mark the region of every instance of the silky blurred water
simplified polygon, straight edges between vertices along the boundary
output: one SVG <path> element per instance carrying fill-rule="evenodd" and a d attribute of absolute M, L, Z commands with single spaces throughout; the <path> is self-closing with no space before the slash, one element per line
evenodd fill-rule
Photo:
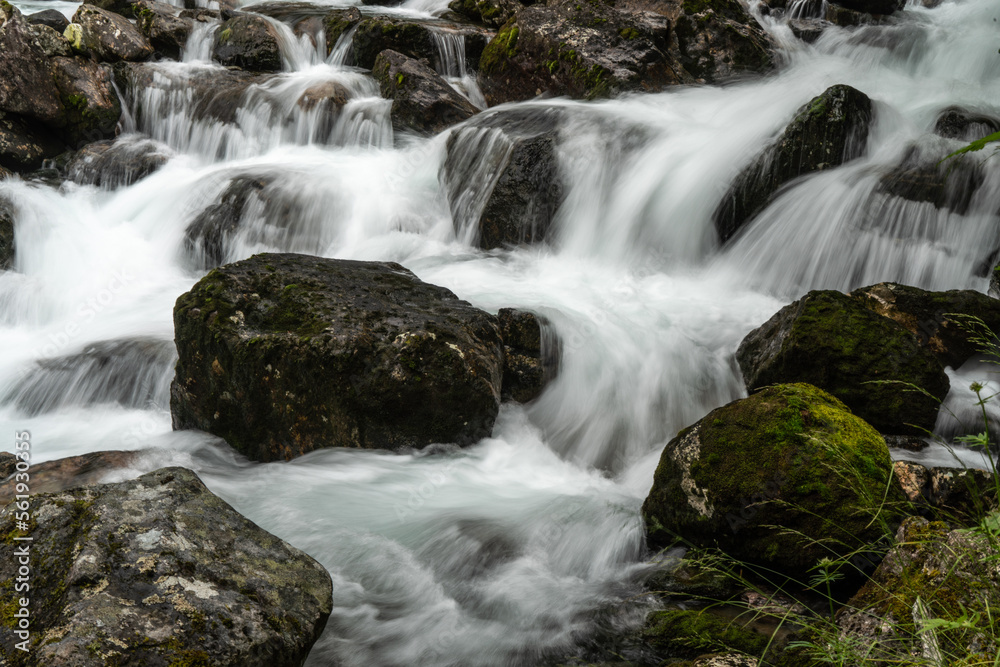
<path fill-rule="evenodd" d="M 208 62 L 210 31 L 188 45 L 183 63 L 163 61 L 122 129 L 157 139 L 171 157 L 163 169 L 123 190 L 7 179 L 0 190 L 17 207 L 17 265 L 0 278 L 0 421 L 6 430 L 30 430 L 36 462 L 105 449 L 143 449 L 145 454 L 127 476 L 166 465 L 186 465 L 246 516 L 319 559 L 334 576 L 334 613 L 308 665 L 524 665 L 571 649 L 591 632 L 597 613 L 615 609 L 622 622 L 642 614 L 641 602 L 629 601 L 646 567 L 640 508 L 662 447 L 678 430 L 745 392 L 732 356 L 741 339 L 785 304 L 814 288 L 849 289 L 889 279 L 932 289 L 987 288 L 975 268 L 1000 242 L 996 161 L 983 161 L 984 179 L 964 216 L 881 194 L 877 184 L 916 143 L 937 160 L 962 144 L 932 135 L 937 113 L 954 104 L 995 113 L 1000 95 L 1000 57 L 996 54 L 1000 9 L 993 0 L 969 0 L 927 9 L 912 4 L 888 26 L 827 30 L 813 46 L 795 41 L 785 24 L 762 18 L 780 45 L 783 64 L 773 76 L 720 87 L 701 86 L 593 103 L 557 100 L 519 104 L 560 113 L 559 161 L 570 185 L 549 245 L 483 252 L 456 230 L 439 178 L 447 134 L 428 139 L 395 135 L 373 79 L 282 28 L 285 71 L 249 87 L 231 123 L 193 115 L 199 79 L 222 69 Z M 170 430 L 168 387 L 173 363 L 172 303 L 203 275 L 184 242 L 185 228 L 239 176 L 263 179 L 270 199 L 294 213 L 282 223 L 265 205 L 248 207 L 240 231 L 224 249 L 227 262 L 265 251 L 293 251 L 340 258 L 395 261 L 488 311 L 518 306 L 547 316 L 562 341 L 561 373 L 534 404 L 504 406 L 492 437 L 462 451 L 448 445 L 412 455 L 325 449 L 287 463 L 251 464 L 210 435 Z M 732 180 L 812 97 L 838 82 L 857 87 L 875 100 L 876 120 L 864 158 L 792 183 L 738 239 L 720 249 L 710 218 Z M 343 87 L 350 99 L 335 118 L 297 103 L 305 91 L 330 82 Z M 386 13 L 428 17 L 442 14 L 445 2 L 413 0 Z M 66 4 L 17 2 L 25 10 Z M 471 75 L 457 69 L 445 73 L 458 83 Z"/>

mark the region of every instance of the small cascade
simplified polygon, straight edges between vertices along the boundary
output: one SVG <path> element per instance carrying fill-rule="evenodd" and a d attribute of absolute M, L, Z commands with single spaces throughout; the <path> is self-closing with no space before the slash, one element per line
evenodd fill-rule
<path fill-rule="evenodd" d="M 353 60 L 353 39 L 359 25 L 354 25 L 342 34 L 332 48 L 326 62 L 331 65 L 341 67 L 349 66 Z"/>
<path fill-rule="evenodd" d="M 205 62 L 211 62 L 215 33 L 221 23 L 220 21 L 198 21 L 194 26 L 182 50 L 181 59 L 184 63 Z"/>
<path fill-rule="evenodd" d="M 277 35 L 278 46 L 282 57 L 283 69 L 287 72 L 297 72 L 322 63 L 323 58 L 314 38 L 306 34 L 297 37 L 288 25 L 274 18 L 263 16 L 266 21 L 273 27 Z"/>
<path fill-rule="evenodd" d="M 827 11 L 827 0 L 793 0 L 788 4 L 787 15 L 788 19 L 800 19 L 825 18 Z"/>
<path fill-rule="evenodd" d="M 142 81 L 134 81 L 129 90 L 131 113 L 136 119 L 136 128 L 180 152 L 195 152 L 209 159 L 227 160 L 253 157 L 286 143 L 300 144 L 387 146 L 392 140 L 389 106 L 380 96 L 375 81 L 363 74 L 322 65 L 311 67 L 304 71 L 275 76 L 245 74 L 214 66 L 192 66 L 162 63 L 148 66 L 151 76 Z"/>
<path fill-rule="evenodd" d="M 434 27 L 431 32 L 437 49 L 437 71 L 443 77 L 457 90 L 478 108 L 485 109 L 488 105 L 478 85 L 474 74 L 468 71 L 466 55 L 465 35 L 457 31 L 441 27 Z"/>

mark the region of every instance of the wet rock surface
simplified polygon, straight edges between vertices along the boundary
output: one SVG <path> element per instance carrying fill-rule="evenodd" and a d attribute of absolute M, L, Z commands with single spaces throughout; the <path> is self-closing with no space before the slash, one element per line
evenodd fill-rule
<path fill-rule="evenodd" d="M 80 7 L 71 20 L 82 28 L 82 45 L 98 59 L 105 62 L 128 61 L 143 61 L 153 56 L 154 50 L 148 39 L 126 18 L 118 14 L 87 4 Z"/>
<path fill-rule="evenodd" d="M 438 73 L 424 63 L 394 51 L 388 50 L 380 53 L 374 64 L 373 75 L 378 82 L 382 96 L 392 100 L 391 116 L 394 128 L 398 131 L 409 131 L 421 134 L 436 134 L 475 115 L 479 110 L 447 83 Z"/>
<path fill-rule="evenodd" d="M 3 656 L 13 666 L 69 665 L 103 667 L 111 663 L 124 666 L 219 664 L 276 667 L 300 665 L 325 625 L 332 607 L 330 575 L 315 560 L 253 524 L 208 490 L 194 473 L 182 468 L 164 468 L 127 482 L 81 488 L 31 497 L 31 552 L 33 563 L 30 652 L 25 653 L 12 648 L 17 640 L 8 621 L 0 625 Z M 3 600 L 12 600 L 18 542 L 5 538 L 1 545 L 0 584 Z M 14 520 L 16 505 L 8 504 L 0 512 L 0 530 L 7 538 L 20 534 Z"/>
<path fill-rule="evenodd" d="M 274 27 L 263 17 L 250 14 L 241 14 L 224 22 L 217 30 L 213 49 L 213 58 L 223 65 L 239 67 L 254 72 L 272 72 L 281 71 L 282 63 L 277 34 Z"/>
<path fill-rule="evenodd" d="M 331 260 L 292 254 L 264 254 L 216 269 L 178 300 L 175 310 L 175 340 L 180 358 L 170 393 L 174 428 L 198 428 L 223 437 L 236 449 L 259 461 L 291 458 L 320 447 L 336 446 L 395 449 L 439 443 L 469 444 L 489 434 L 499 408 L 502 376 L 502 344 L 495 318 L 456 298 L 449 290 L 424 283 L 396 264 Z"/>
<path fill-rule="evenodd" d="M 834 397 L 807 384 L 772 386 L 716 410 L 681 433 L 666 446 L 654 476 L 654 484 L 642 507 L 651 546 L 667 546 L 678 538 L 696 546 L 718 548 L 738 560 L 764 565 L 785 575 L 805 577 L 820 558 L 847 554 L 877 542 L 883 533 L 873 518 L 880 513 L 883 496 L 900 501 L 903 495 L 895 479 L 888 449 L 879 434 Z"/>
<path fill-rule="evenodd" d="M 830 88 L 799 109 L 794 118 L 774 144 L 757 159 L 741 172 L 713 215 L 717 233 L 722 242 L 728 241 L 751 219 L 765 207 L 781 186 L 802 175 L 829 169 L 861 156 L 865 150 L 870 125 L 872 121 L 872 102 L 864 93 L 845 85 L 839 85 Z"/>
<path fill-rule="evenodd" d="M 471 239 L 479 248 L 488 249 L 542 242 L 549 236 L 551 225 L 564 197 L 564 184 L 559 171 L 557 150 L 561 112 L 553 109 L 514 109 L 506 111 L 483 114 L 452 133 L 447 142 L 447 156 L 439 177 L 445 186 L 456 230 L 460 235 L 471 234 Z"/>
<path fill-rule="evenodd" d="M 859 416 L 882 432 L 898 435 L 921 435 L 934 429 L 939 403 L 948 393 L 949 381 L 939 360 L 914 334 L 901 325 L 868 309 L 858 300 L 835 291 L 812 291 L 800 300 L 785 307 L 741 342 L 736 356 L 749 392 L 773 384 L 789 382 L 808 382 L 837 397 Z M 924 389 L 930 396 L 914 391 L 906 392 L 899 383 L 908 383 Z"/>
<path fill-rule="evenodd" d="M 100 186 L 109 189 L 113 189 L 130 185 L 154 173 L 167 163 L 172 153 L 166 146 L 138 135 L 120 137 L 113 141 L 108 140 L 87 145 L 74 154 L 65 164 L 63 171 L 67 177 L 77 183 Z"/>

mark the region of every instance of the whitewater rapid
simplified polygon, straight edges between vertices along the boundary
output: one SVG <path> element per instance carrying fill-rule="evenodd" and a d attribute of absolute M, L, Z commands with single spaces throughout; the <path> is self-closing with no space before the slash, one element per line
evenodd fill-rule
<path fill-rule="evenodd" d="M 642 617 L 644 601 L 632 598 L 648 568 L 639 509 L 664 442 L 714 408 L 746 394 L 732 356 L 744 335 L 811 288 L 849 289 L 889 279 L 931 289 L 987 289 L 976 268 L 987 251 L 1000 246 L 997 161 L 982 163 L 989 174 L 964 216 L 879 194 L 876 183 L 916 143 L 940 158 L 962 144 L 932 134 L 937 113 L 954 104 L 997 114 L 1000 90 L 995 0 L 968 0 L 926 9 L 912 1 L 892 24 L 855 29 L 830 28 L 811 46 L 795 40 L 784 23 L 761 18 L 780 46 L 781 64 L 774 75 L 730 85 L 691 87 L 603 102 L 539 101 L 519 105 L 563 109 L 559 155 L 569 186 L 550 245 L 490 252 L 476 250 L 456 231 L 438 178 L 447 135 L 426 139 L 393 135 L 386 102 L 369 76 L 284 29 L 285 72 L 246 94 L 234 124 L 192 120 L 190 81 L 217 66 L 206 62 L 208 32 L 189 44 L 182 63 L 160 62 L 155 85 L 144 92 L 145 114 L 125 119 L 123 130 L 157 139 L 170 161 L 147 179 L 117 190 L 6 179 L 0 189 L 18 207 L 16 270 L 0 274 L 0 419 L 4 432 L 31 431 L 35 462 L 107 449 L 142 449 L 136 469 L 114 473 L 116 479 L 168 465 L 186 465 L 244 515 L 323 562 L 334 579 L 334 611 L 308 665 L 523 665 L 574 647 L 593 633 L 596 618 L 622 624 Z M 203 275 L 183 245 L 185 229 L 238 175 L 265 178 L 270 192 L 293 209 L 295 224 L 282 229 L 258 209 L 226 250 L 227 262 L 265 251 L 294 251 L 339 258 L 395 261 L 487 311 L 514 306 L 546 315 L 562 340 L 561 374 L 531 406 L 504 405 L 492 437 L 464 450 L 444 446 L 413 454 L 320 450 L 287 463 L 253 464 L 205 433 L 171 432 L 168 388 L 172 373 L 172 303 Z M 877 115 L 865 158 L 793 183 L 730 247 L 719 248 L 710 217 L 732 180 L 811 97 L 842 82 L 872 97 Z M 352 98 L 333 126 L 293 103 L 310 86 L 331 80 L 349 89 Z M 414 0 L 385 13 L 428 18 L 446 10 L 441 0 Z M 475 81 L 451 59 L 448 74 L 477 103 Z"/>

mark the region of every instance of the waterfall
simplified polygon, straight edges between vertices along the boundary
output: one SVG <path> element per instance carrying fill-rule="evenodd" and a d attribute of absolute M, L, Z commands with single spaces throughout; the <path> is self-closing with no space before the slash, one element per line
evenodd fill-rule
<path fill-rule="evenodd" d="M 535 663 L 564 655 L 593 636 L 595 615 L 608 613 L 624 623 L 645 609 L 632 597 L 647 570 L 640 508 L 664 443 L 711 410 L 746 394 L 733 355 L 744 336 L 811 288 L 847 290 L 884 280 L 930 289 L 987 289 L 986 271 L 1000 255 L 1000 161 L 983 153 L 952 171 L 956 179 L 933 201 L 902 197 L 906 173 L 934 174 L 940 160 L 965 142 L 934 134 L 936 118 L 952 105 L 997 116 L 1000 85 L 995 0 L 946 1 L 932 10 L 914 2 L 884 25 L 826 28 L 814 43 L 791 42 L 787 18 L 817 16 L 825 2 L 794 0 L 786 13 L 760 19 L 784 48 L 774 74 L 721 86 L 695 85 L 602 101 L 536 100 L 482 112 L 498 114 L 527 109 L 550 115 L 563 197 L 546 244 L 486 251 L 476 248 L 477 223 L 512 147 L 504 132 L 467 123 L 430 138 L 393 133 L 389 107 L 369 73 L 352 66 L 350 30 L 326 53 L 323 33 L 296 35 L 291 26 L 270 18 L 282 52 L 283 71 L 256 75 L 224 68 L 210 60 L 215 23 L 197 23 L 181 60 L 123 66 L 119 80 L 126 109 L 123 143 L 145 141 L 166 160 L 156 172 L 131 184 L 63 183 L 17 178 L 0 181 L 0 195 L 15 210 L 17 251 L 14 269 L 0 274 L 0 420 L 5 430 L 30 430 L 36 462 L 105 449 L 141 449 L 135 473 L 170 464 L 191 467 L 216 492 L 250 519 L 320 560 L 334 578 L 334 610 L 307 664 L 468 666 Z M 561 343 L 560 373 L 535 403 L 504 405 L 491 437 L 462 450 L 445 446 L 412 453 L 321 450 L 286 463 L 253 464 L 208 434 L 171 430 L 168 386 L 174 361 L 172 307 L 208 267 L 208 252 L 189 230 L 231 188 L 254 184 L 219 252 L 229 262 L 260 252 L 303 252 L 328 257 L 396 262 L 488 312 L 511 306 L 544 315 Z M 712 218 L 735 178 L 780 136 L 799 108 L 834 84 L 850 84 L 873 99 L 876 117 L 862 158 L 788 182 L 763 211 L 723 246 Z M 434 20 L 438 72 L 479 107 L 487 106 L 466 63 L 466 37 Z M 445 0 L 411 0 L 401 7 L 364 9 L 425 21 L 446 11 Z M 969 385 L 977 368 L 955 370 L 955 385 Z M 455 170 L 442 177 L 450 143 Z"/>

